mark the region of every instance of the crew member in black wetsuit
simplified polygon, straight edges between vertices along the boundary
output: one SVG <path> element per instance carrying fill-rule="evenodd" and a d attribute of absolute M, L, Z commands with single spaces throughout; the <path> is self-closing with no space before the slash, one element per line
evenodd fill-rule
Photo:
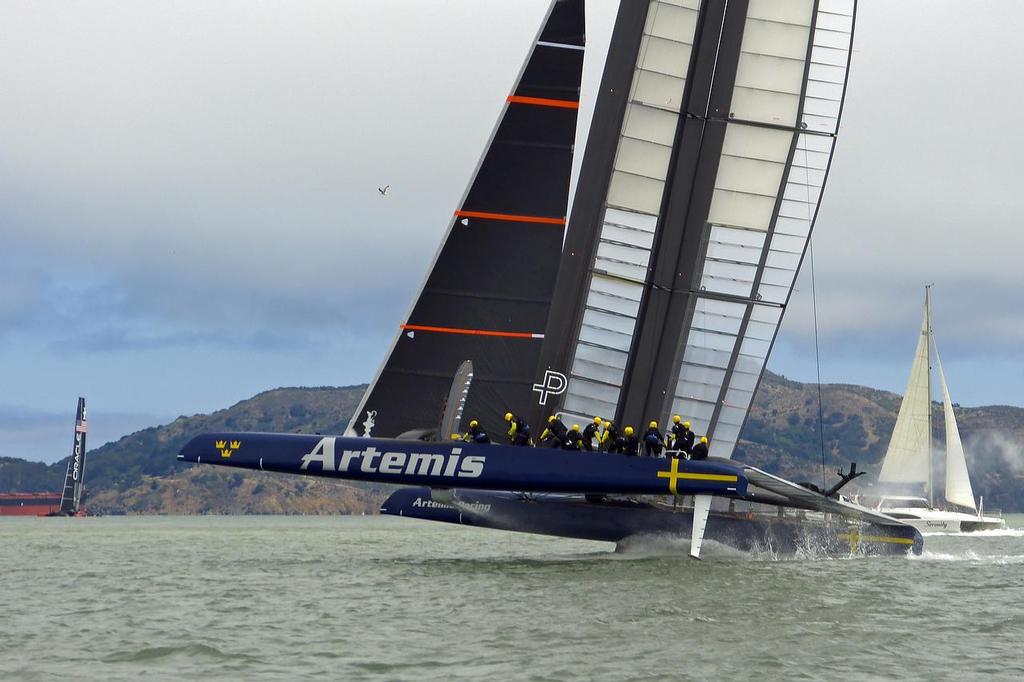
<path fill-rule="evenodd" d="M 683 425 L 685 429 L 684 434 L 683 451 L 689 454 L 691 453 L 695 442 L 696 435 L 691 429 L 691 425 L 687 420 Z"/>
<path fill-rule="evenodd" d="M 639 446 L 640 442 L 639 438 L 635 433 L 633 427 L 629 426 L 626 426 L 623 433 L 624 437 L 621 453 L 636 457 L 639 453 Z"/>
<path fill-rule="evenodd" d="M 621 450 L 613 450 L 620 435 L 617 429 L 611 421 L 603 421 L 603 429 L 601 437 L 601 450 L 611 452 L 621 452 Z"/>
<path fill-rule="evenodd" d="M 694 433 L 690 429 L 690 421 L 682 422 L 680 415 L 673 416 L 672 438 L 671 449 L 679 451 L 688 454 L 691 452 L 695 437 Z"/>
<path fill-rule="evenodd" d="M 507 433 L 509 441 L 515 446 L 527 446 L 531 444 L 531 431 L 529 426 L 524 420 L 510 412 L 507 412 L 504 418 L 510 425 Z"/>
<path fill-rule="evenodd" d="M 706 436 L 702 436 L 699 442 L 693 446 L 691 454 L 691 459 L 696 460 L 702 460 L 708 458 L 708 440 Z"/>
<path fill-rule="evenodd" d="M 557 448 L 562 447 L 567 430 L 565 424 L 555 414 L 548 417 L 548 425 L 542 433 L 540 438 L 541 443 L 549 447 Z"/>
<path fill-rule="evenodd" d="M 601 438 L 600 427 L 602 422 L 601 418 L 595 416 L 592 422 L 587 425 L 582 432 L 582 444 L 584 450 L 591 452 L 595 450 L 593 443 L 595 439 L 598 441 L 598 449 L 600 449 L 600 436 Z"/>
<path fill-rule="evenodd" d="M 469 426 L 469 430 L 463 436 L 462 440 L 469 442 L 481 444 L 488 444 L 491 442 L 489 437 L 483 429 L 479 426 L 479 422 L 475 419 L 470 421 Z"/>
<path fill-rule="evenodd" d="M 566 450 L 579 451 L 581 448 L 582 435 L 580 431 L 579 425 L 575 424 L 569 429 L 563 439 L 563 443 L 562 448 Z"/>
<path fill-rule="evenodd" d="M 661 455 L 664 442 L 664 438 L 660 432 L 656 421 L 650 421 L 648 430 L 644 434 L 644 447 L 646 456 L 659 456 Z"/>

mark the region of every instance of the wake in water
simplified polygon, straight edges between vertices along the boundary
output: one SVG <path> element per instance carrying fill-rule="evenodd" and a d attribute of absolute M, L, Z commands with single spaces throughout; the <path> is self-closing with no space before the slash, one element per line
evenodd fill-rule
<path fill-rule="evenodd" d="M 994 529 L 969 532 L 951 533 L 942 533 L 938 532 L 928 533 L 921 533 L 925 537 L 937 537 L 941 536 L 950 537 L 975 538 L 1012 537 L 1024 537 L 1024 529 L 1018 528 L 1005 528 L 1003 529 Z"/>
<path fill-rule="evenodd" d="M 971 549 L 960 552 L 950 552 L 930 551 L 926 550 L 920 555 L 909 555 L 908 559 L 915 561 L 934 562 L 970 562 L 982 565 L 1007 565 L 1024 564 L 1024 554 L 1003 554 L 993 555 L 979 554 Z"/>
<path fill-rule="evenodd" d="M 830 555 L 828 549 L 806 536 L 793 554 L 783 553 L 768 540 L 761 542 L 755 542 L 751 549 L 745 550 L 705 537 L 701 553 L 701 559 L 718 559 L 758 561 L 808 561 L 858 559 L 870 558 L 860 554 L 845 556 Z M 671 535 L 658 535 L 645 534 L 627 537 L 616 544 L 615 555 L 627 559 L 636 559 L 666 557 L 689 557 L 690 539 Z"/>

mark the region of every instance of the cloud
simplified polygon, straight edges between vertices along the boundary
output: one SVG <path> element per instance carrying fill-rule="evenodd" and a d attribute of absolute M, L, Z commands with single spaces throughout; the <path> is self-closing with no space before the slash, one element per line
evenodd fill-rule
<path fill-rule="evenodd" d="M 70 454 L 73 437 L 74 415 L 74 406 L 69 404 L 69 410 L 64 414 L 9 405 L 0 405 L 0 455 L 50 463 L 60 460 Z M 168 418 L 151 414 L 122 412 L 103 412 L 101 419 L 91 420 L 88 441 L 89 450 L 143 428 L 169 422 Z"/>
<path fill-rule="evenodd" d="M 104 366 L 95 383 L 114 395 L 130 380 L 176 393 L 176 404 L 197 400 L 193 380 L 171 389 L 163 373 L 212 372 L 231 359 L 235 388 L 307 381 L 316 371 L 344 373 L 343 382 L 368 381 L 422 280 L 549 2 L 456 0 L 445 3 L 374 2 L 220 3 L 96 2 L 74 7 L 43 1 L 0 4 L 0 24 L 8 29 L 0 46 L 0 229 L 0 356 L 14 358 L 31 354 L 39 372 L 4 372 L 7 390 L 26 395 L 41 392 L 35 373 L 47 374 L 56 394 L 68 355 Z M 990 366 L 969 376 L 969 395 L 1019 403 L 1009 379 L 993 394 L 998 378 L 1020 373 L 1024 320 L 1018 262 L 1024 239 L 1014 220 L 1024 212 L 1016 154 L 1024 145 L 1021 127 L 976 124 L 1019 108 L 1021 94 L 1005 80 L 1022 66 L 1014 32 L 1022 7 L 1000 5 L 1001 22 L 952 2 L 898 2 L 860 1 L 853 67 L 836 154 L 815 232 L 816 285 L 823 354 L 842 380 L 902 389 L 920 320 L 922 286 L 935 281 L 935 326 L 945 362 Z M 807 377 L 813 328 L 806 275 L 800 281 L 780 337 L 781 372 Z M 617 2 L 588 2 L 589 37 L 579 152 Z M 971 49 L 950 50 L 932 39 L 955 26 Z M 304 361 L 306 375 L 296 376 L 296 357 Z M 386 199 L 375 189 L 390 184 Z"/>

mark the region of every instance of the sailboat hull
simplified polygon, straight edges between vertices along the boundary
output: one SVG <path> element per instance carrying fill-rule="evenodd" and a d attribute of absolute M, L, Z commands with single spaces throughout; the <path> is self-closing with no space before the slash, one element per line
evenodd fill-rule
<path fill-rule="evenodd" d="M 989 530 L 997 530 L 1005 528 L 1005 522 L 1001 517 L 979 516 L 966 513 L 936 509 L 909 509 L 887 508 L 885 514 L 892 516 L 924 533 L 962 533 Z"/>
<path fill-rule="evenodd" d="M 428 488 L 404 488 L 393 493 L 380 509 L 385 514 L 480 527 L 617 543 L 644 536 L 678 539 L 690 539 L 693 515 L 691 508 L 670 506 L 622 497 L 600 497 L 577 495 L 525 495 L 487 491 L 433 491 Z M 817 514 L 790 516 L 713 511 L 709 517 L 705 538 L 744 552 L 810 556 L 891 555 L 920 554 L 923 546 L 922 535 L 912 527 L 850 522 Z"/>

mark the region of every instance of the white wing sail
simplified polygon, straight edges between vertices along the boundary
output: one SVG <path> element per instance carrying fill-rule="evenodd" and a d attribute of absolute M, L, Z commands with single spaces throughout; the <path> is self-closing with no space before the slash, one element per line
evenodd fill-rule
<path fill-rule="evenodd" d="M 563 408 L 569 419 L 588 420 L 594 415 L 615 415 L 640 307 L 669 171 L 670 154 L 679 121 L 687 74 L 701 3 L 672 0 L 651 0 L 627 105 L 605 201 L 604 216 L 588 288 L 584 295 L 585 309 L 575 346 Z"/>
<path fill-rule="evenodd" d="M 950 397 L 938 353 L 936 347 L 936 361 L 943 397 L 945 421 L 946 449 L 946 472 L 945 495 L 947 502 L 962 506 L 976 511 L 976 506 L 965 458 L 965 454 L 956 422 Z"/>
<path fill-rule="evenodd" d="M 731 457 L 785 308 L 813 225 L 838 131 L 854 25 L 855 0 L 779 0 L 729 4 L 679 0 L 650 0 L 599 219 L 597 245 L 579 297 L 584 306 L 566 358 L 553 365 L 569 376 L 561 410 L 573 421 L 609 414 L 629 424 L 684 414 L 697 433 L 710 436 L 712 456 Z"/>
<path fill-rule="evenodd" d="M 907 387 L 879 477 L 880 483 L 909 483 L 929 481 L 930 431 L 929 342 L 928 316 L 926 311 Z"/>
<path fill-rule="evenodd" d="M 852 41 L 854 1 L 792 2 L 751 2 L 745 23 L 727 128 L 708 218 L 707 247 L 696 302 L 677 367 L 677 379 L 671 388 L 671 414 L 687 415 L 695 432 L 710 435 L 712 456 L 730 457 L 740 434 L 786 306 L 816 216 L 838 130 Z"/>

